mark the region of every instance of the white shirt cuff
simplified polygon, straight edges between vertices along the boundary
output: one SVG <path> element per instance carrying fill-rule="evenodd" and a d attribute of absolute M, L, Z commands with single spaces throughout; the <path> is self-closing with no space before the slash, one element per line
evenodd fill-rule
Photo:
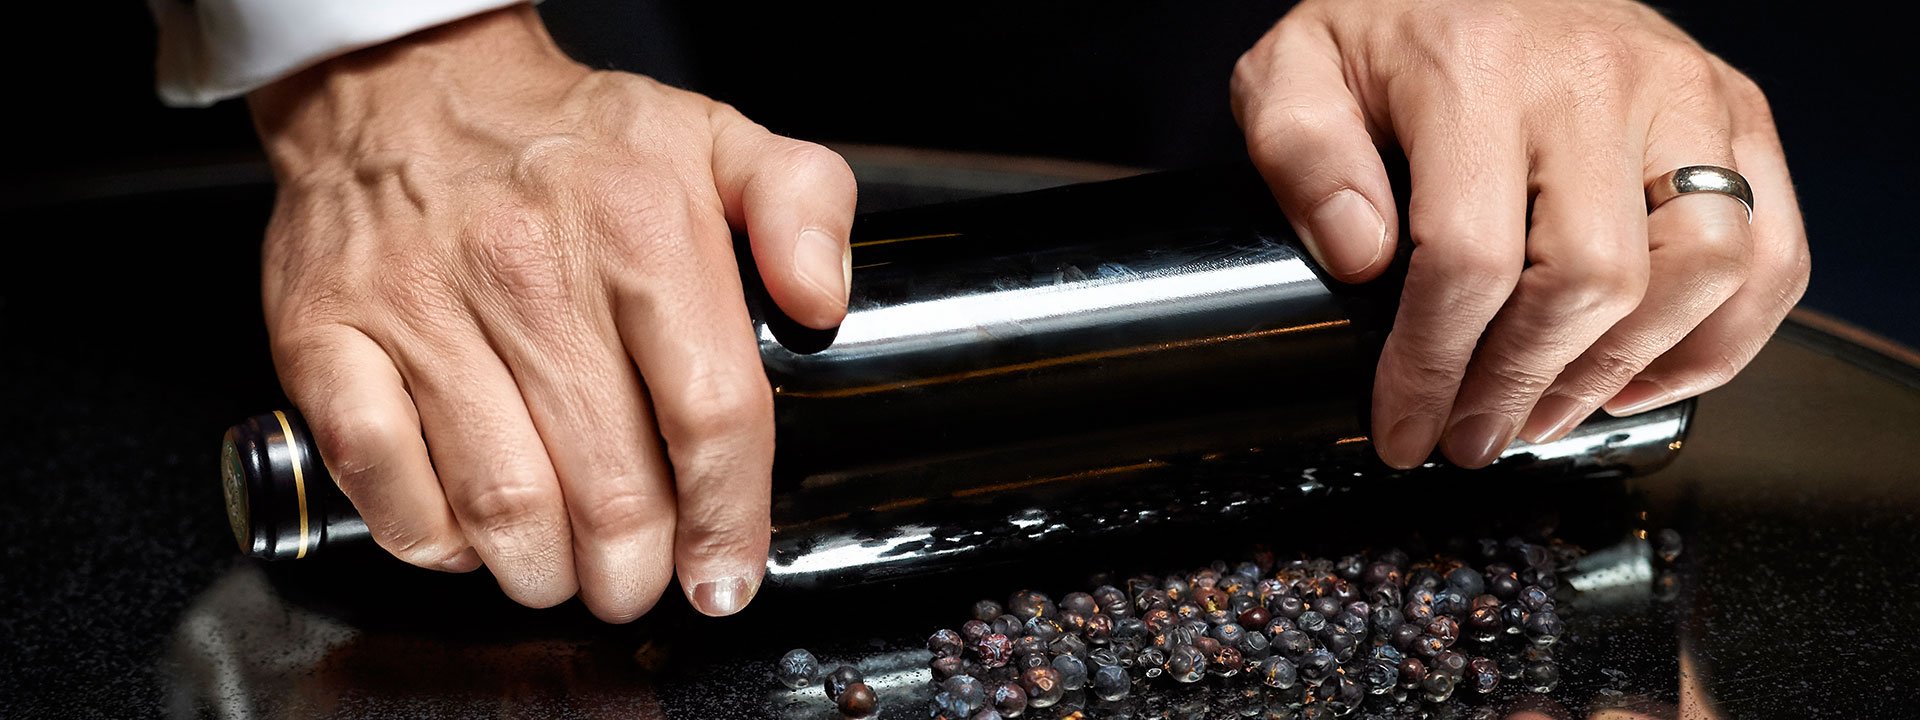
<path fill-rule="evenodd" d="M 519 4 L 529 0 L 192 0 L 147 0 L 160 29 L 156 87 L 162 101 L 171 106 L 204 106 L 243 94 L 335 56 L 494 9 Z"/>

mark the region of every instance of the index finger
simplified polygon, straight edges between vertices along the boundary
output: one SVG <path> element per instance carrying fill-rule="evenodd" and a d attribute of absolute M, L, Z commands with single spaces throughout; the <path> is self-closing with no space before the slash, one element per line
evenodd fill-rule
<path fill-rule="evenodd" d="M 1413 247 L 1400 306 L 1380 358 L 1374 385 L 1372 435 L 1382 461 L 1399 469 L 1423 464 L 1436 444 L 1478 340 L 1514 289 L 1524 262 L 1527 192 L 1527 159 L 1518 120 L 1498 103 L 1441 91 L 1432 85 L 1408 89 L 1393 99 L 1396 129 L 1408 156 L 1411 179 L 1408 234 Z"/>
<path fill-rule="evenodd" d="M 650 224 L 686 234 L 681 238 L 654 239 L 649 245 L 657 250 L 638 277 L 622 277 L 616 284 L 615 314 L 622 342 L 637 364 L 653 404 L 653 409 L 674 475 L 676 518 L 673 553 L 680 584 L 696 608 L 707 615 L 729 615 L 741 609 L 755 593 L 765 568 L 769 539 L 769 491 L 773 452 L 772 393 L 759 360 L 728 231 L 722 218 L 699 210 L 701 203 L 689 200 L 685 216 L 675 222 Z"/>

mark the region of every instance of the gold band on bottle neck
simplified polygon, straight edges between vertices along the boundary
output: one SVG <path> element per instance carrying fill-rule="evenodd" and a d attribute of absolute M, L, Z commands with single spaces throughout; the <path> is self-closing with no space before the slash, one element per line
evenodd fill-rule
<path fill-rule="evenodd" d="M 296 555 L 296 559 L 304 558 L 308 551 L 309 517 L 300 452 L 293 440 L 294 436 L 290 423 L 283 411 L 277 410 L 273 412 L 281 427 L 287 447 L 288 458 L 292 468 L 299 515 L 299 532 Z"/>

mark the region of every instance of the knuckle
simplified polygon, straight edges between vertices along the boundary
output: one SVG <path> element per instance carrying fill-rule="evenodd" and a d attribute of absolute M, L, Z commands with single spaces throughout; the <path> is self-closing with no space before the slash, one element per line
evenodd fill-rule
<path fill-rule="evenodd" d="M 1715 63 L 1721 67 L 1719 77 L 1722 90 L 1735 106 L 1752 115 L 1763 118 L 1771 118 L 1770 102 L 1763 88 L 1750 77 L 1720 63 Z"/>
<path fill-rule="evenodd" d="M 483 217 L 470 230 L 473 240 L 470 251 L 485 281 L 513 302 L 536 306 L 563 304 L 571 295 L 567 260 L 547 220 L 535 213 L 516 208 L 502 208 Z"/>
<path fill-rule="evenodd" d="M 1786 280 L 1779 295 L 1782 306 L 1791 306 L 1798 303 L 1808 288 L 1810 282 L 1811 256 L 1806 247 L 1802 245 L 1794 249 L 1786 263 L 1784 273 Z"/>
<path fill-rule="evenodd" d="M 1693 94 L 1707 94 L 1716 92 L 1720 84 L 1717 79 L 1720 71 L 1717 60 L 1704 50 L 1689 43 L 1671 42 L 1660 55 L 1660 68 L 1670 85 Z"/>
<path fill-rule="evenodd" d="M 1612 253 L 1600 252 L 1596 247 L 1586 249 L 1570 260 L 1549 265 L 1538 264 L 1528 271 L 1532 276 L 1521 280 L 1530 290 L 1537 289 L 1547 303 L 1546 310 L 1553 314 L 1552 321 L 1557 322 L 1599 317 L 1617 320 L 1638 307 L 1647 290 L 1650 272 L 1647 263 L 1625 260 Z"/>
<path fill-rule="evenodd" d="M 1579 28 L 1568 31 L 1564 44 L 1568 57 L 1563 68 L 1610 78 L 1616 78 L 1630 71 L 1637 63 L 1640 50 L 1627 34 L 1611 28 Z"/>
<path fill-rule="evenodd" d="M 466 549 L 465 540 L 453 532 L 436 532 L 431 529 L 422 527 L 404 518 L 385 517 L 377 520 L 371 520 L 369 529 L 378 545 L 392 555 L 410 564 L 423 567 L 436 568 L 454 559 Z"/>
<path fill-rule="evenodd" d="M 1254 48 L 1250 49 L 1237 58 L 1230 74 L 1229 85 L 1229 93 L 1233 100 L 1233 106 L 1238 116 L 1242 116 L 1244 125 L 1244 100 L 1255 90 L 1265 85 L 1264 57 L 1261 49 L 1268 41 L 1264 38 Z"/>
<path fill-rule="evenodd" d="M 1591 379 L 1587 384 L 1591 386 L 1600 386 L 1613 389 L 1622 387 L 1629 382 L 1643 370 L 1651 360 L 1653 354 L 1629 347 L 1630 348 L 1614 348 L 1599 352 L 1592 360 L 1589 371 Z"/>
<path fill-rule="evenodd" d="M 440 267 L 422 258 L 399 258 L 369 280 L 369 291 L 374 303 L 403 325 L 415 329 L 446 327 L 463 312 L 462 304 Z"/>
<path fill-rule="evenodd" d="M 1715 222 L 1702 223 L 1693 229 L 1693 251 L 1699 254 L 1706 264 L 1717 271 L 1745 277 L 1754 260 L 1749 230 L 1741 224 L 1745 219 L 1743 215 L 1738 218 Z"/>
<path fill-rule="evenodd" d="M 583 137 L 567 134 L 550 134 L 534 138 L 518 148 L 511 157 L 511 173 L 513 178 L 524 186 L 546 188 L 557 182 L 562 182 L 590 161 L 591 151 Z"/>
<path fill-rule="evenodd" d="M 465 498 L 462 503 L 474 529 L 492 538 L 503 548 L 521 548 L 524 553 L 558 540 L 560 523 L 554 496 L 549 487 L 552 483 L 537 483 L 529 480 L 495 484 Z"/>
<path fill-rule="evenodd" d="M 818 183 L 830 183 L 837 188 L 852 189 L 854 182 L 854 176 L 848 163 L 840 154 L 824 146 L 815 143 L 793 140 L 784 151 L 783 162 L 793 175 Z"/>
<path fill-rule="evenodd" d="M 1403 36 L 1422 39 L 1418 50 L 1427 64 L 1457 85 L 1484 88 L 1497 86 L 1487 81 L 1508 75 L 1514 61 L 1525 54 L 1530 30 L 1522 18 L 1508 2 L 1452 2 L 1431 13 L 1407 13 L 1403 18 Z"/>
<path fill-rule="evenodd" d="M 1731 342 L 1723 342 L 1707 359 L 1699 371 L 1700 382 L 1694 384 L 1700 392 L 1723 386 L 1739 374 L 1754 353 Z"/>
<path fill-rule="evenodd" d="M 676 553 L 683 561 L 690 559 L 696 561 L 764 555 L 763 541 L 755 529 L 768 527 L 768 520 L 764 517 L 751 517 L 736 506 L 708 504 L 709 509 L 680 519 L 676 542 Z"/>
<path fill-rule="evenodd" d="M 657 496 L 634 490 L 622 490 L 597 499 L 593 504 L 580 508 L 575 514 L 574 521 L 580 533 L 592 537 L 610 539 L 628 536 L 645 528 L 660 524 L 671 516 L 670 507 Z"/>
<path fill-rule="evenodd" d="M 1262 101 L 1262 106 L 1248 120 L 1247 142 L 1250 155 L 1255 158 L 1269 159 L 1282 157 L 1303 139 L 1317 139 L 1337 136 L 1349 128 L 1364 128 L 1364 121 L 1356 105 L 1337 106 L 1322 99 L 1300 94 L 1280 94 Z"/>
<path fill-rule="evenodd" d="M 763 376 L 749 374 L 725 375 L 714 373 L 697 378 L 681 389 L 681 397 L 668 414 L 660 419 L 667 436 L 681 444 L 676 456 L 683 452 L 702 453 L 705 446 L 771 427 L 773 414 L 771 391 Z"/>
<path fill-rule="evenodd" d="M 1403 353 L 1391 354 L 1381 369 L 1383 384 L 1397 388 L 1399 393 L 1410 400 L 1413 407 L 1443 411 L 1451 401 L 1462 374 L 1464 363 L 1443 353 Z"/>
<path fill-rule="evenodd" d="M 372 485 L 391 481 L 384 472 L 398 448 L 399 439 L 419 435 L 419 427 L 411 419 L 396 411 L 384 411 L 368 408 L 347 408 L 306 419 L 320 452 L 334 472 L 342 490 L 351 495 Z"/>
<path fill-rule="evenodd" d="M 634 183 L 635 190 L 624 192 L 610 199 L 607 209 L 610 214 L 608 222 L 614 232 L 613 242 L 621 259 L 631 267 L 647 267 L 686 257 L 690 243 L 685 241 L 692 235 L 692 210 L 688 203 L 662 183 Z"/>
<path fill-rule="evenodd" d="M 1424 237 L 1422 250 L 1432 250 L 1422 258 L 1445 285 L 1445 294 L 1466 301 L 1487 301 L 1502 302 L 1520 277 L 1525 262 L 1491 243 L 1469 239 L 1487 234 L 1465 225 L 1455 225 L 1439 228 L 1430 225 L 1423 229 L 1415 229 L 1416 237 Z"/>
<path fill-rule="evenodd" d="M 1532 352 L 1488 351 L 1475 361 L 1479 371 L 1503 389 L 1502 396 L 1514 398 L 1535 396 L 1549 387 L 1560 371 L 1558 367 L 1551 367 L 1544 357 Z"/>

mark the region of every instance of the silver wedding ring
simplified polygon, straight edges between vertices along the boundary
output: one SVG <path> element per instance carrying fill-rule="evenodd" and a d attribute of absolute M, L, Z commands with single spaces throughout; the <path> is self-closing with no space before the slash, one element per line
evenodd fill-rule
<path fill-rule="evenodd" d="M 1649 184 L 1646 189 L 1648 212 L 1652 212 L 1667 202 L 1682 195 L 1694 193 L 1716 193 L 1729 196 L 1741 202 L 1746 209 L 1749 223 L 1753 215 L 1754 200 L 1749 183 L 1741 174 L 1731 169 L 1709 165 L 1695 165 L 1682 167 L 1664 174 Z"/>

